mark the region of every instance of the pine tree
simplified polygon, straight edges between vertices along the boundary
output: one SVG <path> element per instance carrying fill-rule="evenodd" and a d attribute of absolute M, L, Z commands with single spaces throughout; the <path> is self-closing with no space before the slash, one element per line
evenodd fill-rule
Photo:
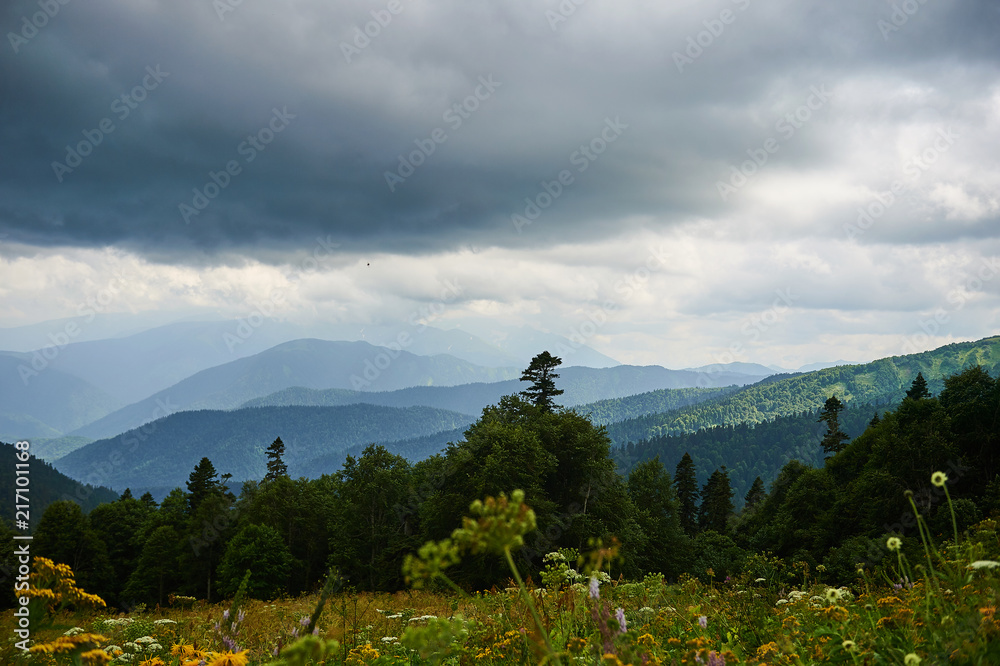
<path fill-rule="evenodd" d="M 878 425 L 881 421 L 877 411 L 873 415 L 873 416 L 869 423 L 869 427 L 874 427 Z"/>
<path fill-rule="evenodd" d="M 285 447 L 280 437 L 277 437 L 267 450 L 267 473 L 263 481 L 270 481 L 283 476 L 288 476 L 287 465 L 284 463 L 283 458 Z"/>
<path fill-rule="evenodd" d="M 751 487 L 746 494 L 744 500 L 745 500 L 744 511 L 750 511 L 757 507 L 766 497 L 766 493 L 764 484 L 760 476 L 757 476 L 754 481 Z"/>
<path fill-rule="evenodd" d="M 204 499 L 214 491 L 218 490 L 219 484 L 216 471 L 213 464 L 207 457 L 203 457 L 190 474 L 186 485 L 189 493 L 188 504 L 190 513 L 194 514 Z"/>
<path fill-rule="evenodd" d="M 676 467 L 674 478 L 676 493 L 679 504 L 679 517 L 681 526 L 685 533 L 692 535 L 697 531 L 697 508 L 698 490 L 695 472 L 695 465 L 689 453 L 685 453 Z"/>
<path fill-rule="evenodd" d="M 844 409 L 845 405 L 834 395 L 826 400 L 818 421 L 827 424 L 827 431 L 821 441 L 822 446 L 824 451 L 828 453 L 837 453 L 843 449 L 849 436 L 840 429 L 839 420 L 839 413 Z"/>
<path fill-rule="evenodd" d="M 734 505 L 732 501 L 733 493 L 725 466 L 714 471 L 702 489 L 702 501 L 699 512 L 699 521 L 702 528 L 708 530 L 712 530 L 724 535 L 728 529 L 728 521 L 734 510 Z"/>
<path fill-rule="evenodd" d="M 917 400 L 930 397 L 930 393 L 927 387 L 927 383 L 921 372 L 919 371 L 910 388 L 906 393 L 906 397 L 912 399 Z"/>
<path fill-rule="evenodd" d="M 124 492 L 120 495 L 119 501 L 125 501 L 133 498 L 130 488 L 126 488 Z"/>
<path fill-rule="evenodd" d="M 520 381 L 529 381 L 533 384 L 521 393 L 525 398 L 546 412 L 550 412 L 558 406 L 553 403 L 553 397 L 563 394 L 563 390 L 555 388 L 554 380 L 560 376 L 552 371 L 563 362 L 560 358 L 551 355 L 547 350 L 533 358 L 527 369 L 523 371 Z"/>

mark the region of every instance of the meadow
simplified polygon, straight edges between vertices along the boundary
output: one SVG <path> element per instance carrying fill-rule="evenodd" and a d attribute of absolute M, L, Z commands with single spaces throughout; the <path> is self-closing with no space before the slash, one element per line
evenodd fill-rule
<path fill-rule="evenodd" d="M 613 580 L 605 571 L 618 556 L 617 544 L 596 543 L 582 556 L 569 548 L 547 554 L 540 581 L 523 580 L 511 556 L 534 527 L 534 515 L 518 492 L 476 503 L 452 538 L 427 544 L 404 565 L 412 589 L 391 594 L 353 591 L 333 572 L 321 592 L 267 601 L 245 598 L 246 580 L 232 600 L 212 606 L 188 597 L 172 597 L 169 607 L 137 608 L 126 614 L 108 612 L 101 599 L 76 587 L 70 568 L 35 558 L 31 598 L 33 637 L 28 653 L 15 646 L 15 617 L 5 614 L 4 664 L 137 664 L 141 666 L 244 666 L 248 664 L 708 664 L 993 664 L 1000 663 L 1000 633 L 995 615 L 1000 597 L 1000 548 L 996 520 L 986 520 L 936 547 L 918 514 L 924 553 L 918 558 L 906 557 L 897 538 L 887 538 L 885 547 L 896 556 L 892 566 L 873 569 L 860 565 L 853 583 L 835 586 L 824 580 L 825 570 L 761 555 L 751 557 L 740 575 L 720 582 L 687 576 L 669 584 L 657 573 L 638 581 Z M 506 587 L 468 594 L 447 578 L 446 569 L 470 553 L 494 553 L 509 562 L 512 577 Z"/>

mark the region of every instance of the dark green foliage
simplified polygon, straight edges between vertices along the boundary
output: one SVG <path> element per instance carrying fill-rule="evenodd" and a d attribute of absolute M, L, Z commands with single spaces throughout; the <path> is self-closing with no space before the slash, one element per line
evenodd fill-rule
<path fill-rule="evenodd" d="M 55 470 L 52 465 L 30 455 L 28 459 L 30 484 L 30 523 L 33 528 L 49 505 L 59 500 L 70 500 L 80 504 L 85 513 L 102 503 L 112 502 L 117 498 L 117 494 L 105 487 L 97 487 L 78 482 Z M 5 470 L 0 476 L 0 497 L 7 498 L 0 505 L 0 519 L 13 523 L 15 519 L 15 499 L 17 451 L 13 444 L 0 443 L 0 469 Z"/>
<path fill-rule="evenodd" d="M 711 530 L 723 536 L 729 532 L 728 523 L 733 514 L 734 506 L 732 501 L 733 493 L 725 466 L 720 469 L 716 469 L 709 478 L 701 492 L 701 502 L 699 508 L 699 527 L 703 530 Z"/>
<path fill-rule="evenodd" d="M 340 500 L 330 519 L 330 533 L 334 535 L 330 545 L 330 565 L 338 568 L 352 584 L 371 590 L 400 589 L 403 585 L 402 574 L 397 563 L 409 552 L 420 545 L 406 533 L 406 524 L 398 509 L 410 494 L 411 466 L 403 457 L 389 453 L 383 446 L 369 445 L 358 460 L 349 456 L 338 476 Z"/>
<path fill-rule="evenodd" d="M 732 538 L 718 533 L 712 530 L 707 530 L 698 534 L 692 541 L 693 560 L 690 565 L 688 571 L 693 575 L 706 583 L 713 581 L 721 582 L 728 576 L 735 577 L 741 570 L 747 558 L 747 552 L 736 544 Z"/>
<path fill-rule="evenodd" d="M 264 525 L 250 525 L 244 527 L 232 538 L 218 567 L 219 587 L 222 594 L 228 597 L 235 594 L 247 571 L 251 571 L 245 594 L 253 598 L 268 600 L 277 597 L 285 588 L 292 562 L 292 558 L 281 536 L 274 528 Z"/>
<path fill-rule="evenodd" d="M 547 350 L 533 357 L 528 368 L 523 371 L 519 381 L 531 381 L 530 387 L 521 392 L 525 398 L 544 411 L 550 412 L 558 406 L 554 404 L 553 397 L 563 394 L 563 390 L 556 388 L 554 380 L 560 376 L 553 371 L 562 363 L 560 358 L 551 355 Z"/>
<path fill-rule="evenodd" d="M 906 393 L 906 397 L 908 398 L 917 400 L 930 397 L 931 395 L 928 389 L 926 380 L 923 376 L 922 372 L 918 372 L 918 373 L 912 384 L 910 389 Z"/>
<path fill-rule="evenodd" d="M 117 603 L 132 571 L 136 570 L 143 547 L 142 530 L 150 515 L 150 508 L 140 501 L 123 494 L 122 498 L 115 502 L 100 505 L 90 512 L 88 517 L 93 531 L 106 546 L 109 559 L 113 569 L 114 575 L 110 585 L 111 597 L 104 600 L 111 605 Z"/>
<path fill-rule="evenodd" d="M 207 457 L 202 457 L 194 470 L 190 473 L 187 483 L 189 509 L 191 514 L 195 513 L 206 497 L 220 490 L 220 485 L 215 467 Z"/>
<path fill-rule="evenodd" d="M 145 540 L 137 565 L 129 578 L 122 595 L 128 603 L 154 603 L 162 606 L 166 604 L 168 594 L 174 591 L 184 576 L 178 564 L 182 543 L 180 534 L 170 525 L 162 525 L 152 531 Z"/>
<path fill-rule="evenodd" d="M 629 475 L 627 485 L 629 496 L 636 509 L 637 521 L 646 538 L 645 549 L 635 554 L 635 568 L 642 572 L 660 572 L 673 579 L 682 572 L 688 556 L 688 544 L 679 519 L 680 509 L 671 479 L 658 458 L 637 465 Z"/>
<path fill-rule="evenodd" d="M 73 570 L 78 584 L 85 589 L 101 596 L 113 595 L 114 573 L 105 543 L 93 529 L 89 519 L 75 502 L 60 500 L 48 506 L 33 534 L 32 554 L 68 564 Z"/>
<path fill-rule="evenodd" d="M 826 431 L 821 441 L 821 445 L 825 453 L 836 453 L 843 449 L 845 442 L 849 439 L 849 435 L 840 429 L 839 416 L 845 405 L 834 395 L 825 401 L 823 409 L 819 417 L 819 422 L 824 423 L 826 427 Z"/>
<path fill-rule="evenodd" d="M 679 513 L 679 522 L 684 532 L 689 535 L 694 535 L 698 528 L 698 521 L 697 504 L 699 496 L 694 463 L 689 453 L 685 452 L 678 464 L 675 471 L 676 494 L 678 499 Z M 656 459 L 660 459 L 657 454 Z"/>
<path fill-rule="evenodd" d="M 266 453 L 267 457 L 267 473 L 264 480 L 269 481 L 282 477 L 288 477 L 288 472 L 287 465 L 283 462 L 283 457 L 285 450 L 285 446 L 280 437 L 277 437 L 268 448 Z"/>
<path fill-rule="evenodd" d="M 751 511 L 757 508 L 763 501 L 766 497 L 766 490 L 762 480 L 758 475 L 755 479 L 751 487 L 747 492 L 744 499 L 744 511 Z"/>

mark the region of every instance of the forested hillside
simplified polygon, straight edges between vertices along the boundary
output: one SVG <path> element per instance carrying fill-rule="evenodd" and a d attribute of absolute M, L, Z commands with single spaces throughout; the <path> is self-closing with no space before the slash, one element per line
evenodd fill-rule
<path fill-rule="evenodd" d="M 698 469 L 697 480 L 703 484 L 714 469 L 725 467 L 728 472 L 737 508 L 742 507 L 744 497 L 758 476 L 767 484 L 773 481 L 782 467 L 793 459 L 812 466 L 823 466 L 824 454 L 821 443 L 826 427 L 818 419 L 820 409 L 790 416 L 782 416 L 760 423 L 717 426 L 702 429 L 697 432 L 674 435 L 664 435 L 614 448 L 613 455 L 622 474 L 627 474 L 639 464 L 657 457 L 662 461 L 677 461 L 687 452 Z M 840 427 L 852 439 L 865 431 L 874 416 L 887 407 L 858 406 L 840 413 Z"/>
<path fill-rule="evenodd" d="M 71 500 L 80 504 L 84 511 L 89 511 L 102 503 L 113 502 L 118 498 L 118 494 L 105 487 L 96 487 L 81 483 L 57 471 L 48 463 L 33 456 L 29 458 L 29 481 L 27 497 L 30 510 L 30 523 L 34 528 L 48 506 L 58 500 Z M 0 518 L 11 525 L 15 519 L 15 500 L 16 476 L 14 472 L 17 461 L 14 445 L 0 442 L 0 465 L 4 472 L 0 477 L 0 496 L 6 499 L 0 503 Z"/>
<path fill-rule="evenodd" d="M 118 490 L 126 488 L 170 488 L 182 485 L 188 471 L 204 456 L 208 456 L 238 481 L 262 477 L 265 469 L 264 449 L 280 436 L 287 445 L 287 460 L 293 474 L 313 477 L 334 472 L 336 468 L 319 469 L 306 464 L 318 456 L 373 442 L 389 442 L 413 436 L 454 429 L 472 421 L 467 415 L 424 407 L 396 408 L 356 404 L 342 407 L 267 407 L 225 411 L 204 410 L 176 413 L 114 438 L 95 441 L 55 461 L 56 468 L 75 478 L 86 478 L 93 470 L 102 470 L 102 482 Z M 106 463 L 118 456 L 121 462 L 115 466 Z"/>
<path fill-rule="evenodd" d="M 940 392 L 945 378 L 972 364 L 981 365 L 986 371 L 994 374 L 1000 370 L 1000 336 L 969 343 L 957 343 L 919 354 L 881 359 L 867 364 L 835 367 L 791 376 L 775 375 L 742 390 L 661 415 L 649 415 L 609 426 L 609 434 L 616 445 L 662 435 L 689 433 L 708 427 L 746 423 L 760 423 L 774 418 L 819 408 L 828 397 L 835 394 L 846 403 L 875 404 L 897 404 L 917 374 L 921 372 L 927 380 L 932 393 Z"/>

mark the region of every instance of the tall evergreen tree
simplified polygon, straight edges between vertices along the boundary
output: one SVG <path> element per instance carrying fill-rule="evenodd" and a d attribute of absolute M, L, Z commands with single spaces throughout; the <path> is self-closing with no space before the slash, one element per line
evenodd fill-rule
<path fill-rule="evenodd" d="M 910 388 L 906 393 L 907 398 L 918 400 L 931 397 L 927 386 L 927 382 L 920 371 L 917 375 L 913 381 Z"/>
<path fill-rule="evenodd" d="M 728 530 L 728 522 L 733 513 L 734 505 L 732 501 L 733 493 L 725 466 L 714 471 L 702 489 L 702 501 L 699 512 L 700 525 L 703 529 L 716 531 L 720 534 L 725 534 Z"/>
<path fill-rule="evenodd" d="M 658 457 L 640 463 L 630 472 L 627 482 L 627 491 L 634 505 L 638 522 L 647 539 L 645 546 L 641 552 L 636 552 L 635 557 L 639 560 L 637 569 L 644 572 L 658 571 L 669 577 L 676 577 L 682 570 L 687 540 L 680 526 L 678 503 L 671 479 Z"/>
<path fill-rule="evenodd" d="M 843 449 L 849 436 L 840 429 L 839 418 L 839 414 L 846 406 L 834 395 L 826 400 L 818 421 L 826 424 L 827 431 L 821 441 L 822 449 L 828 453 L 837 453 Z"/>
<path fill-rule="evenodd" d="M 285 446 L 280 437 L 277 437 L 268 448 L 266 453 L 268 458 L 267 465 L 267 472 L 264 481 L 270 481 L 283 476 L 288 476 L 288 471 L 287 466 L 283 460 Z"/>
<path fill-rule="evenodd" d="M 694 535 L 697 530 L 697 511 L 698 489 L 695 470 L 695 465 L 690 455 L 686 452 L 679 462 L 675 470 L 674 481 L 679 508 L 679 518 L 682 529 L 689 535 Z"/>
<path fill-rule="evenodd" d="M 203 457 L 191 473 L 187 482 L 189 511 L 194 514 L 204 499 L 219 488 L 219 483 L 214 466 L 208 457 Z"/>
<path fill-rule="evenodd" d="M 757 476 L 754 481 L 751 487 L 746 494 L 744 499 L 745 503 L 744 507 L 744 511 L 750 511 L 756 508 L 766 497 L 766 492 L 764 484 L 760 476 Z"/>
<path fill-rule="evenodd" d="M 529 381 L 533 384 L 521 393 L 525 398 L 546 412 L 550 412 L 559 405 L 554 404 L 553 397 L 563 394 L 563 390 L 555 388 L 554 379 L 560 377 L 553 370 L 562 363 L 560 358 L 551 355 L 547 350 L 533 358 L 528 368 L 523 371 L 520 381 Z"/>

